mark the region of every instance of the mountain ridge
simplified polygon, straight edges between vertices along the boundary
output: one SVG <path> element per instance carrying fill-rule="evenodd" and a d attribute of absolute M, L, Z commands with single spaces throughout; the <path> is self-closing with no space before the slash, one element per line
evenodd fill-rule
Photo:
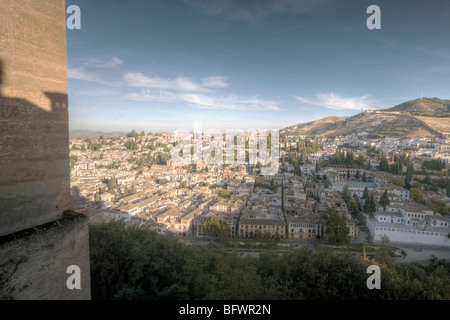
<path fill-rule="evenodd" d="M 104 138 L 108 138 L 117 137 L 121 136 L 122 137 L 126 135 L 126 133 L 121 131 L 111 132 L 106 132 L 90 130 L 73 130 L 69 131 L 69 138 L 72 139 L 87 139 L 85 138 L 94 139 L 99 139 L 101 135 Z"/>
<path fill-rule="evenodd" d="M 414 100 L 410 100 L 395 106 L 391 108 L 385 109 L 382 111 L 393 112 L 404 112 L 412 114 L 420 114 L 432 116 L 450 116 L 450 100 L 446 100 L 434 97 L 434 98 L 423 97 Z"/>
<path fill-rule="evenodd" d="M 281 134 L 310 135 L 325 137 L 333 137 L 349 135 L 353 133 L 359 133 L 364 132 L 378 136 L 399 137 L 435 137 L 443 139 L 446 138 L 445 134 L 450 134 L 450 100 L 444 100 L 437 98 L 420 98 L 402 103 L 391 108 L 380 110 L 368 110 L 349 117 L 328 117 L 305 123 L 301 123 L 281 129 Z"/>

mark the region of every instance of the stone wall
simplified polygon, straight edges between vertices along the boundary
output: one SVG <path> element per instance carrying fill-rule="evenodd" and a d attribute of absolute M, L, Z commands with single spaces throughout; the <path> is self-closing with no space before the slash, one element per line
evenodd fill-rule
<path fill-rule="evenodd" d="M 66 32 L 64 0 L 0 0 L 0 299 L 22 299 L 26 300 L 43 299 L 90 299 L 90 282 L 88 221 L 85 216 L 67 211 L 70 207 L 70 178 Z M 73 265 L 80 267 L 81 288 L 70 290 L 67 285 L 67 279 L 72 275 L 67 273 L 67 268 Z"/>
<path fill-rule="evenodd" d="M 90 277 L 89 254 L 88 219 L 84 215 L 66 212 L 63 218 L 54 222 L 6 236 L 0 237 L 0 300 L 11 298 L 19 300 L 56 300 L 60 299 L 73 300 L 90 299 Z M 67 280 L 72 274 L 67 272 L 67 268 L 73 264 L 80 268 L 81 289 L 68 289 Z"/>
<path fill-rule="evenodd" d="M 70 207 L 70 177 L 68 115 L 65 7 L 64 0 L 0 0 L 0 236 L 28 228 L 61 218 L 64 211 Z"/>

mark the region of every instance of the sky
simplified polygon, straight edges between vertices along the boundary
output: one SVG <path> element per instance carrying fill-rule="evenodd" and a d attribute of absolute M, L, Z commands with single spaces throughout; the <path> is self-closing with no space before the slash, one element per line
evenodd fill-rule
<path fill-rule="evenodd" d="M 193 131 L 195 121 L 201 121 L 203 128 L 230 129 L 277 129 L 330 116 L 351 116 L 367 109 L 384 109 L 420 97 L 420 89 L 426 97 L 450 98 L 450 0 L 415 1 L 411 0 L 197 0 L 66 0 L 66 7 L 77 4 L 81 12 L 81 29 L 67 29 L 67 50 L 70 130 L 126 131 L 169 132 L 177 128 Z M 371 15 L 365 11 L 372 4 L 380 7 L 381 29 L 368 29 L 366 22 Z"/>

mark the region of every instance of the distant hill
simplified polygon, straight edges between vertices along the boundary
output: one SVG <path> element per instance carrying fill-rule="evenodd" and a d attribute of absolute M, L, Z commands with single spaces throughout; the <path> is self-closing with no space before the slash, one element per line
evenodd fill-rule
<path fill-rule="evenodd" d="M 119 131 L 117 132 L 106 132 L 87 130 L 73 130 L 69 132 L 69 138 L 72 139 L 77 139 L 75 138 L 83 139 L 87 138 L 92 139 L 99 139 L 101 135 L 104 138 L 109 138 L 113 137 L 126 136 L 127 133 Z"/>
<path fill-rule="evenodd" d="M 373 135 L 391 137 L 430 137 L 445 138 L 445 134 L 450 134 L 450 120 L 446 114 L 450 107 L 450 100 L 443 100 L 436 98 L 422 98 L 406 102 L 389 109 L 384 110 L 366 111 L 350 117 L 328 117 L 318 120 L 306 123 L 297 124 L 281 130 L 281 133 L 295 135 L 310 135 L 326 137 L 333 137 L 349 135 L 353 133 L 358 133 L 365 132 Z"/>
<path fill-rule="evenodd" d="M 437 98 L 425 98 L 421 98 L 409 101 L 403 103 L 388 109 L 383 110 L 385 111 L 396 112 L 401 112 L 408 113 L 413 115 L 426 116 L 450 117 L 450 100 L 444 100 Z"/>
<path fill-rule="evenodd" d="M 300 135 L 315 135 L 317 136 L 326 135 L 330 132 L 334 131 L 343 125 L 348 117 L 341 117 L 329 116 L 331 117 L 326 117 L 318 120 L 306 123 L 302 123 L 298 124 L 282 129 L 282 131 L 294 133 L 294 132 Z"/>

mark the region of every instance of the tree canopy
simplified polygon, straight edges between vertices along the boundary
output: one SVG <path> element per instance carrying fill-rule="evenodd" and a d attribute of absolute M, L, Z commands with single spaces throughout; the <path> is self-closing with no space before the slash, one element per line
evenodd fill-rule
<path fill-rule="evenodd" d="M 383 193 L 383 194 L 380 200 L 380 204 L 383 206 L 384 210 L 386 210 L 386 206 L 390 204 L 390 200 L 388 196 L 387 190 L 386 189 Z"/>
<path fill-rule="evenodd" d="M 338 245 L 345 244 L 349 243 L 349 229 L 347 225 L 347 218 L 343 213 L 341 214 L 334 208 L 329 208 L 324 212 L 322 213 L 321 218 L 324 224 L 324 235 L 327 240 L 330 244 Z"/>
<path fill-rule="evenodd" d="M 159 235 L 154 231 L 133 226 L 125 226 L 124 222 L 119 221 L 100 224 L 89 224 L 91 287 L 92 299 L 187 300 L 261 300 L 265 299 L 280 300 L 301 299 L 314 300 L 364 300 L 395 300 L 450 299 L 450 261 L 433 259 L 426 265 L 397 263 L 389 256 L 377 255 L 370 261 L 344 253 L 321 249 L 314 253 L 308 246 L 303 247 L 281 255 L 273 251 L 262 252 L 259 258 L 250 256 L 242 257 L 235 253 L 230 253 L 222 246 L 214 243 L 185 245 L 172 235 Z M 366 272 L 368 265 L 377 264 L 381 270 L 382 290 L 368 290 L 366 284 L 368 276 Z"/>
<path fill-rule="evenodd" d="M 365 199 L 363 208 L 364 212 L 372 214 L 373 213 L 376 211 L 376 205 L 373 194 L 369 194 L 371 195 L 369 196 Z"/>
<path fill-rule="evenodd" d="M 229 236 L 231 232 L 230 228 L 225 219 L 224 219 L 220 217 L 211 216 L 205 221 L 204 226 L 204 230 L 206 235 L 217 238 L 220 240 L 224 240 L 229 237 Z"/>

